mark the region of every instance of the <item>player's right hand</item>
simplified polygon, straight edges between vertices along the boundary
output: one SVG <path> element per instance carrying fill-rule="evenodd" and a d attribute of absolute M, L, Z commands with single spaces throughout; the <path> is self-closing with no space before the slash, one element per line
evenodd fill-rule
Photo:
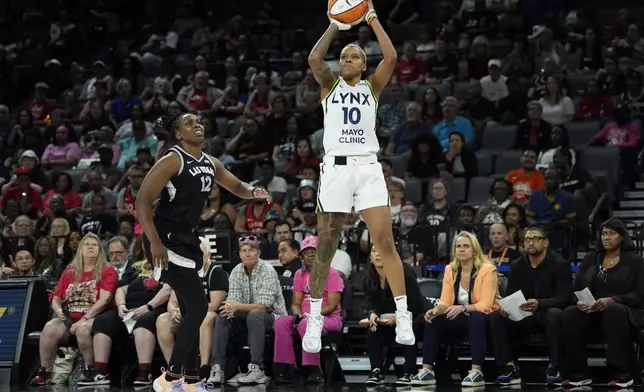
<path fill-rule="evenodd" d="M 351 25 L 340 22 L 332 18 L 327 14 L 329 18 L 330 23 L 336 25 L 340 31 L 343 31 L 351 29 L 352 26 Z"/>
<path fill-rule="evenodd" d="M 159 241 L 160 242 L 155 242 L 150 244 L 150 249 L 152 257 L 152 262 L 154 266 L 158 268 L 167 269 L 168 265 L 168 254 L 167 250 L 163 244 Z"/>

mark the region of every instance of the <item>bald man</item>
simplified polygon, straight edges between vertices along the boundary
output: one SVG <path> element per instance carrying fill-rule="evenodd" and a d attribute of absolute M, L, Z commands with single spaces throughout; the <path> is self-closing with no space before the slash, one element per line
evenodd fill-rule
<path fill-rule="evenodd" d="M 487 255 L 488 258 L 497 265 L 509 262 L 517 258 L 521 257 L 521 253 L 518 251 L 507 246 L 508 240 L 509 239 L 507 227 L 502 223 L 495 223 L 490 226 L 489 235 L 490 242 L 492 246 Z"/>

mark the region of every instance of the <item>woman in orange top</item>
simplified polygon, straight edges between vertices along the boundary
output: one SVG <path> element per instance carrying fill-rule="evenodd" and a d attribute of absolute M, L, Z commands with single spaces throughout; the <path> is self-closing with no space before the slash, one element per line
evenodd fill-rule
<path fill-rule="evenodd" d="M 436 382 L 433 366 L 441 343 L 448 341 L 458 342 L 466 335 L 470 343 L 472 354 L 472 368 L 462 382 L 463 387 L 485 386 L 482 370 L 485 356 L 488 322 L 488 315 L 496 309 L 497 279 L 496 268 L 484 255 L 477 239 L 474 234 L 464 231 L 456 236 L 452 252 L 454 259 L 445 270 L 440 302 L 425 314 L 426 321 L 423 344 L 423 368 L 412 379 L 412 385 L 432 385 Z"/>

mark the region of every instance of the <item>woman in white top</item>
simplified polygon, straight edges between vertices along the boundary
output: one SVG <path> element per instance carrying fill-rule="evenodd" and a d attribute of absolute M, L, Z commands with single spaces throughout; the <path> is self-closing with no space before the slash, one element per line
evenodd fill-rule
<path fill-rule="evenodd" d="M 573 101 L 567 96 L 565 91 L 561 85 L 561 81 L 553 76 L 549 76 L 547 79 L 546 90 L 544 97 L 539 100 L 543 108 L 542 119 L 553 125 L 561 125 L 569 123 L 573 118 L 575 114 L 575 107 Z"/>
<path fill-rule="evenodd" d="M 551 131 L 551 139 L 550 148 L 542 150 L 539 154 L 537 168 L 539 170 L 547 170 L 552 165 L 555 152 L 560 148 L 567 148 L 571 153 L 573 167 L 576 162 L 576 155 L 574 150 L 570 146 L 568 131 L 564 126 L 554 126 Z"/>

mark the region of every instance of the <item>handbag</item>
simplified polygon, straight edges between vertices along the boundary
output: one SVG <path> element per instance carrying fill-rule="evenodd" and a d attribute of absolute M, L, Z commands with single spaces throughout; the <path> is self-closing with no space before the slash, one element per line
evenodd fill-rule
<path fill-rule="evenodd" d="M 61 385 L 66 384 L 74 368 L 78 352 L 77 348 L 67 347 L 62 347 L 57 350 L 57 355 L 55 359 L 52 371 L 52 383 L 56 385 Z"/>

